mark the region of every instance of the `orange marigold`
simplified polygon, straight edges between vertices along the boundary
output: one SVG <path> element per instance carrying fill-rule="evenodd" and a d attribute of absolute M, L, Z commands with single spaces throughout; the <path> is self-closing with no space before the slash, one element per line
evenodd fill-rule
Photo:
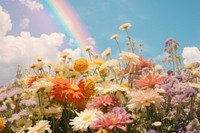
<path fill-rule="evenodd" d="M 74 69 L 78 72 L 87 72 L 89 68 L 89 63 L 86 59 L 82 58 L 75 60 L 74 63 Z"/>
<path fill-rule="evenodd" d="M 135 87 L 140 88 L 138 89 L 152 88 L 157 84 L 161 83 L 164 79 L 166 77 L 158 75 L 149 74 L 149 75 L 143 78 L 137 79 L 134 80 Z"/>

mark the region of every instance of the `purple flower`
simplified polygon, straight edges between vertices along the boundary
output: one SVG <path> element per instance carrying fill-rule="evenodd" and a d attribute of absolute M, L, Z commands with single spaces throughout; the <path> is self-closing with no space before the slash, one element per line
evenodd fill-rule
<path fill-rule="evenodd" d="M 190 97 L 194 97 L 197 93 L 197 91 L 192 89 L 186 89 L 185 91 L 184 89 L 182 96 L 181 94 L 182 98 L 183 99 Z"/>
<path fill-rule="evenodd" d="M 157 131 L 153 129 L 149 129 L 146 133 L 159 133 Z"/>
<path fill-rule="evenodd" d="M 7 92 L 7 97 L 9 98 L 22 93 L 23 92 L 22 89 L 18 88 L 12 88 L 14 89 L 9 89 Z"/>
<path fill-rule="evenodd" d="M 32 106 L 36 105 L 36 101 L 33 99 L 29 99 L 27 100 L 22 100 L 20 101 L 20 105 L 31 106 Z"/>
<path fill-rule="evenodd" d="M 126 112 L 125 108 L 121 107 L 115 107 L 112 109 L 112 113 L 118 113 L 123 114 L 121 113 L 126 113 Z"/>

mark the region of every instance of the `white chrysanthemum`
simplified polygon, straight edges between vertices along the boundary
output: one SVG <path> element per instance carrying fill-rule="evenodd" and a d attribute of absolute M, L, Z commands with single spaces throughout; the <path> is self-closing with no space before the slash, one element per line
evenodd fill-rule
<path fill-rule="evenodd" d="M 159 95 L 159 93 L 152 89 L 148 89 L 144 90 L 136 90 L 130 93 L 128 97 L 129 97 L 129 101 L 127 106 L 130 110 L 134 109 L 138 110 L 142 109 L 141 110 L 145 109 L 145 107 L 150 106 L 152 104 L 153 104 L 157 107 L 159 106 L 161 102 L 164 102 L 164 100 L 163 96 Z"/>
<path fill-rule="evenodd" d="M 109 85 L 102 87 L 99 86 L 94 88 L 94 91 L 95 89 L 97 93 L 101 95 L 109 93 L 113 93 L 118 91 L 127 92 L 125 93 L 129 92 L 129 89 L 125 87 L 121 87 L 120 85 L 116 84 L 113 84 Z"/>
<path fill-rule="evenodd" d="M 34 88 L 36 92 L 40 89 L 44 89 L 44 92 L 50 92 L 52 90 L 53 84 L 52 82 L 48 81 L 44 80 L 46 79 L 41 79 L 37 81 L 35 81 L 32 85 L 33 87 L 31 88 Z"/>
<path fill-rule="evenodd" d="M 49 121 L 45 120 L 40 120 L 35 126 L 31 127 L 28 128 L 29 131 L 26 133 L 45 133 L 46 130 L 48 133 L 52 133 L 52 130 L 50 128 Z"/>
<path fill-rule="evenodd" d="M 51 63 L 51 65 L 50 65 L 55 72 L 57 73 L 61 71 L 63 71 L 64 67 L 64 65 L 60 63 Z"/>
<path fill-rule="evenodd" d="M 120 60 L 122 60 L 122 62 L 127 63 L 135 64 L 136 65 L 140 63 L 139 58 L 139 56 L 138 56 L 133 53 L 122 51 L 122 53 L 120 53 Z"/>
<path fill-rule="evenodd" d="M 85 110 L 79 113 L 76 114 L 79 115 L 72 120 L 71 121 L 69 124 L 72 125 L 73 130 L 77 131 L 79 130 L 83 131 L 87 131 L 88 127 L 90 127 L 97 119 L 98 121 L 98 117 L 104 114 L 100 111 L 95 109 L 85 109 Z"/>
<path fill-rule="evenodd" d="M 108 67 L 115 67 L 119 66 L 119 61 L 117 60 L 112 59 L 112 60 L 107 61 L 102 64 L 100 68 L 100 71 Z"/>
<path fill-rule="evenodd" d="M 122 25 L 118 28 L 121 30 L 123 30 L 131 28 L 131 24 L 130 23 L 126 23 Z"/>
<path fill-rule="evenodd" d="M 111 48 L 108 48 L 101 54 L 102 58 L 106 58 L 110 56 L 111 54 Z"/>

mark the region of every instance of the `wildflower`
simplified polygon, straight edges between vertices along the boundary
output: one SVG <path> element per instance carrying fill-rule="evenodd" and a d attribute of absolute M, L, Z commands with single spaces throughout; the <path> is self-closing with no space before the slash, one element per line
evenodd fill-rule
<path fill-rule="evenodd" d="M 108 48 L 101 54 L 102 58 L 106 58 L 105 59 L 111 55 L 111 48 Z"/>
<path fill-rule="evenodd" d="M 32 121 L 29 119 L 22 118 L 17 121 L 16 122 L 16 123 L 11 126 L 12 131 L 17 133 L 21 133 L 26 132 L 24 131 L 28 129 L 28 127 L 32 126 Z"/>
<path fill-rule="evenodd" d="M 39 62 L 35 63 L 35 67 L 38 71 L 39 70 L 43 69 L 44 65 L 44 62 Z"/>
<path fill-rule="evenodd" d="M 115 111 L 113 111 L 110 113 L 108 113 L 100 117 L 92 126 L 93 129 L 98 129 L 102 128 L 111 130 L 116 127 L 117 128 L 122 129 L 120 130 L 126 131 L 126 124 L 129 124 L 133 122 L 131 119 L 131 114 L 128 114 L 125 109 L 123 109 L 119 107 L 117 107 L 118 109 L 115 108 Z"/>
<path fill-rule="evenodd" d="M 122 53 L 120 53 L 120 60 L 125 63 L 130 63 L 136 65 L 140 63 L 139 58 L 139 56 L 138 56 L 133 53 L 122 51 Z"/>
<path fill-rule="evenodd" d="M 74 61 L 74 66 L 73 66 L 76 71 L 79 72 L 84 73 L 82 72 L 87 72 L 89 68 L 89 63 L 86 59 L 82 58 L 78 59 Z"/>
<path fill-rule="evenodd" d="M 110 39 L 112 40 L 116 40 L 118 36 L 118 34 L 114 34 L 113 37 L 112 35 Z"/>
<path fill-rule="evenodd" d="M 87 52 L 93 49 L 93 46 L 90 45 L 85 47 L 85 51 L 87 51 Z"/>
<path fill-rule="evenodd" d="M 134 80 L 135 86 L 140 89 L 151 88 L 152 88 L 157 84 L 158 84 L 162 83 L 165 77 L 163 76 L 150 74 L 149 75 L 143 78 L 137 79 Z"/>
<path fill-rule="evenodd" d="M 92 60 L 92 64 L 96 67 L 98 68 L 105 62 L 101 59 L 97 58 L 97 59 Z"/>
<path fill-rule="evenodd" d="M 0 117 L 0 132 L 2 132 L 5 128 L 6 127 L 4 122 L 4 118 Z"/>
<path fill-rule="evenodd" d="M 118 28 L 121 30 L 125 30 L 131 28 L 131 24 L 130 23 L 126 23 L 122 25 Z"/>
<path fill-rule="evenodd" d="M 87 131 L 88 127 L 90 127 L 96 120 L 97 122 L 98 117 L 103 114 L 102 112 L 95 109 L 85 109 L 85 110 L 79 113 L 78 112 L 76 113 L 78 116 L 71 120 L 72 121 L 68 124 L 72 125 L 73 130 L 77 131 L 79 130 L 83 132 L 83 131 Z"/>
<path fill-rule="evenodd" d="M 94 97 L 91 101 L 90 100 L 86 106 L 87 108 L 98 109 L 99 109 L 104 112 L 108 112 L 107 111 L 112 109 L 112 107 L 117 106 L 120 104 L 119 101 L 120 100 L 115 97 L 107 94 L 107 95 L 96 97 Z"/>
<path fill-rule="evenodd" d="M 35 81 L 32 85 L 33 87 L 36 92 L 42 89 L 43 90 L 45 91 L 43 92 L 50 92 L 52 90 L 53 84 L 53 83 L 49 81 L 45 81 L 45 79 L 41 79 L 37 81 Z"/>
<path fill-rule="evenodd" d="M 20 105 L 25 105 L 27 107 L 31 106 L 35 106 L 36 104 L 36 103 L 35 99 L 31 98 L 33 99 L 24 99 L 20 101 Z"/>
<path fill-rule="evenodd" d="M 112 60 L 107 61 L 102 64 L 100 68 L 100 71 L 106 69 L 108 67 L 114 67 L 119 66 L 119 61 L 117 60 L 112 59 Z"/>
<path fill-rule="evenodd" d="M 54 117 L 58 119 L 60 119 L 62 114 L 62 107 L 60 106 L 52 106 L 46 109 L 44 109 L 44 115 L 48 117 Z"/>
<path fill-rule="evenodd" d="M 52 133 L 52 130 L 50 128 L 49 121 L 45 120 L 40 120 L 40 121 L 36 123 L 37 124 L 32 127 L 30 127 L 29 126 L 28 131 L 27 133 L 44 133 L 46 130 L 48 133 Z"/>
<path fill-rule="evenodd" d="M 146 89 L 148 90 L 136 90 L 130 93 L 128 97 L 129 97 L 129 101 L 127 106 L 130 110 L 134 109 L 138 110 L 142 109 L 141 110 L 145 109 L 145 107 L 150 106 L 152 104 L 154 104 L 157 108 L 160 104 L 160 103 L 164 102 L 164 100 L 163 96 L 159 95 L 160 94 L 155 91 L 156 90 L 150 89 Z"/>
<path fill-rule="evenodd" d="M 162 125 L 163 124 L 159 121 L 155 121 L 157 122 L 152 123 L 152 126 L 156 126 L 157 127 Z"/>

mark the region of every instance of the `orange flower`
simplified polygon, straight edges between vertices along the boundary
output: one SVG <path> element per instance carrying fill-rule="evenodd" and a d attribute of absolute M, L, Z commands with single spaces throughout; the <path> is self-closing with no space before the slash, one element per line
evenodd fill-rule
<path fill-rule="evenodd" d="M 5 128 L 6 127 L 4 122 L 4 118 L 0 117 L 0 132 L 2 132 Z"/>
<path fill-rule="evenodd" d="M 78 72 L 82 72 L 80 73 L 87 72 L 89 68 L 89 63 L 86 59 L 82 58 L 75 60 L 74 63 L 74 69 Z"/>
<path fill-rule="evenodd" d="M 137 79 L 139 80 L 135 79 L 134 81 L 135 85 L 135 87 L 142 89 L 148 88 L 152 88 L 157 84 L 161 83 L 164 79 L 166 77 L 158 75 L 149 74 L 149 75 L 143 78 Z"/>
<path fill-rule="evenodd" d="M 53 80 L 54 86 L 53 85 L 53 90 L 51 91 L 51 95 L 56 99 L 54 100 L 61 101 L 65 101 L 66 99 L 65 100 L 65 95 L 73 93 L 73 90 L 70 89 L 70 84 L 68 80 L 66 79 L 61 78 L 57 78 Z"/>
<path fill-rule="evenodd" d="M 33 82 L 34 82 L 39 78 L 37 76 L 34 76 L 30 77 L 30 78 L 27 82 L 28 88 L 32 86 Z"/>
<path fill-rule="evenodd" d="M 148 61 L 146 61 L 141 55 L 139 58 L 140 62 L 136 67 L 136 72 L 139 72 L 137 71 L 142 70 L 142 68 L 146 67 L 151 68 L 153 67 L 151 66 L 155 63 L 154 62 L 152 59 Z"/>

